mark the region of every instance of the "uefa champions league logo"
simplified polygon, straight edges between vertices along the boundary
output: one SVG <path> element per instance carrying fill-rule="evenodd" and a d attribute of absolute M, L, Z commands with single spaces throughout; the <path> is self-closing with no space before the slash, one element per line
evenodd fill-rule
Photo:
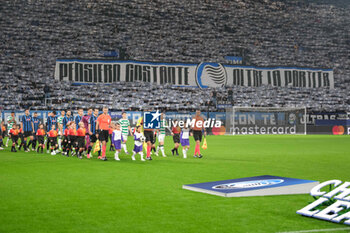
<path fill-rule="evenodd" d="M 202 88 L 213 87 L 222 87 L 226 85 L 227 83 L 227 75 L 225 67 L 222 64 L 218 63 L 214 63 L 204 62 L 198 65 L 196 71 L 196 82 L 198 86 L 198 87 Z"/>
<path fill-rule="evenodd" d="M 144 112 L 144 125 L 143 125 L 145 129 L 160 129 L 161 125 L 161 119 L 160 121 L 161 112 L 160 114 L 158 109 L 156 112 Z"/>

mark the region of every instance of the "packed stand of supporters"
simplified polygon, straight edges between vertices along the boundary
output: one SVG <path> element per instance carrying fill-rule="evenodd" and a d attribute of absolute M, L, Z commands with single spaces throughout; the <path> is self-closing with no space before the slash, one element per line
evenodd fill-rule
<path fill-rule="evenodd" d="M 249 107 L 247 106 L 264 107 L 306 107 L 311 110 L 316 111 L 350 111 L 350 97 L 348 94 L 350 91 L 349 84 L 347 89 L 307 88 L 293 88 L 265 86 L 257 87 L 248 87 L 236 86 L 230 87 L 201 89 L 193 87 L 176 87 L 169 84 L 165 85 L 158 85 L 140 82 L 135 83 L 125 82 L 114 83 L 110 85 L 101 84 L 77 86 L 67 82 L 60 83 L 56 82 L 49 83 L 32 81 L 28 78 L 21 79 L 13 79 L 9 82 L 5 81 L 0 94 L 0 103 L 2 103 L 4 109 L 13 110 L 23 110 L 27 108 L 34 110 L 56 109 L 57 110 L 87 108 L 90 106 L 95 106 L 101 108 L 106 105 L 112 110 L 127 110 L 136 111 L 153 108 L 159 108 L 168 111 L 179 111 L 186 112 L 200 109 L 203 111 L 217 111 L 216 104 L 225 103 L 231 103 L 236 106 Z M 50 97 L 45 104 L 45 88 L 49 89 Z"/>
<path fill-rule="evenodd" d="M 315 89 L 277 88 L 265 86 L 255 88 L 241 87 L 233 87 L 233 100 L 236 106 L 306 106 L 315 110 L 324 110 L 335 111 L 341 109 L 350 110 L 350 74 L 349 53 L 350 49 L 349 4 L 344 3 L 339 5 L 306 3 L 301 0 L 282 1 L 272 0 L 236 0 L 232 1 L 218 0 L 189 1 L 185 0 L 122 0 L 118 1 L 106 0 L 91 1 L 87 0 L 72 1 L 62 0 L 54 1 L 36 0 L 3 0 L 0 9 L 0 39 L 0 108 L 9 109 L 23 109 L 27 107 L 40 110 L 48 107 L 58 109 L 94 105 L 110 105 L 112 109 L 127 109 L 138 110 L 154 105 L 170 110 L 182 110 L 187 111 L 198 108 L 215 110 L 211 94 L 214 90 L 203 90 L 192 88 L 182 88 L 135 83 L 118 83 L 108 86 L 90 86 L 78 87 L 66 82 L 60 83 L 53 79 L 56 58 L 103 58 L 101 51 L 111 50 L 119 48 L 125 50 L 125 58 L 138 60 L 176 62 L 191 62 L 198 63 L 202 61 L 225 62 L 224 56 L 243 51 L 245 65 L 270 66 L 293 66 L 333 68 L 335 75 L 335 90 Z M 219 94 L 216 100 L 228 98 L 229 88 L 215 89 Z M 101 87 L 106 95 L 101 96 Z M 49 101 L 45 103 L 45 94 Z"/>

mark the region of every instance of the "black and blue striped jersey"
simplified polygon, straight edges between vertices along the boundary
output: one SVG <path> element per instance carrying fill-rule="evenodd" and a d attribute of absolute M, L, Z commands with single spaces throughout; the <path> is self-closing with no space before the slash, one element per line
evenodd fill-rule
<path fill-rule="evenodd" d="M 74 121 L 74 117 L 72 116 L 65 116 L 63 119 L 63 123 L 62 121 L 63 127 L 63 131 L 66 129 L 68 122 L 73 122 Z"/>
<path fill-rule="evenodd" d="M 65 116 L 63 119 L 62 125 L 63 123 L 63 129 L 65 129 L 65 128 L 68 123 L 69 122 L 70 122 L 74 121 L 74 117 L 72 116 L 67 117 L 69 116 Z"/>
<path fill-rule="evenodd" d="M 34 128 L 34 130 L 36 133 L 39 127 L 40 122 L 41 123 L 40 119 L 37 117 L 32 117 Z"/>
<path fill-rule="evenodd" d="M 90 130 L 92 133 L 93 134 L 97 133 L 96 132 L 96 124 L 97 116 L 92 115 L 90 118 L 89 125 L 90 123 Z"/>
<path fill-rule="evenodd" d="M 32 116 L 30 115 L 26 116 L 25 114 L 24 117 L 23 115 L 21 121 L 23 125 L 23 131 L 26 132 L 31 132 L 33 131 L 32 122 L 33 122 L 32 120 Z"/>
<path fill-rule="evenodd" d="M 79 127 L 79 125 L 78 125 L 81 120 L 82 120 L 82 116 L 79 116 L 79 115 L 75 117 L 76 129 L 80 128 Z"/>
<path fill-rule="evenodd" d="M 50 131 L 52 129 L 52 125 L 55 125 L 56 127 L 56 129 L 58 129 L 57 124 L 57 116 L 54 117 L 50 116 L 47 118 L 47 131 Z"/>

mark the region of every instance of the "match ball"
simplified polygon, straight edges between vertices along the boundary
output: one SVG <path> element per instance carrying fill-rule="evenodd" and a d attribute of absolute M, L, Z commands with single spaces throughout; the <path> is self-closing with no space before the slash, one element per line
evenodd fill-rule
<path fill-rule="evenodd" d="M 146 139 L 145 136 L 141 136 L 140 139 L 141 142 L 145 142 Z"/>

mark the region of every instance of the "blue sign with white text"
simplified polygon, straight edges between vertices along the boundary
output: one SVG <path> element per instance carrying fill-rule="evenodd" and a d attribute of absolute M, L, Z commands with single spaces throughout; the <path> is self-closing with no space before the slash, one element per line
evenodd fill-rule
<path fill-rule="evenodd" d="M 144 115 L 144 123 L 143 125 L 144 129 L 160 129 L 161 123 L 160 118 L 161 114 L 158 110 L 155 112 L 145 112 Z"/>

